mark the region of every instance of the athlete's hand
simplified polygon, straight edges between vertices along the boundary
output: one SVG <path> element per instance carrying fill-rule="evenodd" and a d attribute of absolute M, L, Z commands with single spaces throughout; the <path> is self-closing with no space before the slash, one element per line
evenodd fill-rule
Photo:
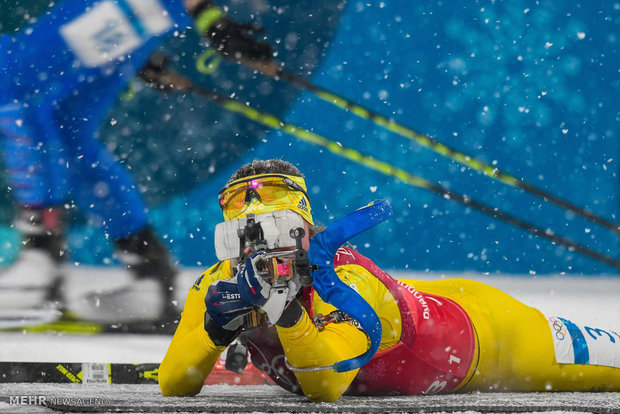
<path fill-rule="evenodd" d="M 237 277 L 240 295 L 243 300 L 253 305 L 261 307 L 266 303 L 270 296 L 271 285 L 259 275 L 258 267 L 260 262 L 264 260 L 262 253 L 257 253 L 249 257 L 248 256 L 240 267 Z"/>
<path fill-rule="evenodd" d="M 253 305 L 242 299 L 239 291 L 239 287 L 236 278 L 226 280 L 218 280 L 209 286 L 205 299 L 206 308 L 205 323 L 205 328 L 209 323 L 209 319 L 217 324 L 226 330 L 234 331 L 240 328 L 243 322 L 243 316 L 255 309 Z"/>
<path fill-rule="evenodd" d="M 217 20 L 205 31 L 204 35 L 210 42 L 213 47 L 226 57 L 238 61 L 258 61 L 265 62 L 272 59 L 272 46 L 266 43 L 256 40 L 255 36 L 263 32 L 262 27 L 249 24 L 240 24 L 235 22 L 224 16 Z"/>
<path fill-rule="evenodd" d="M 266 267 L 265 259 L 261 253 L 257 253 L 250 257 L 247 257 L 241 266 L 237 275 L 240 295 L 242 299 L 254 305 L 261 307 L 272 324 L 276 324 L 280 318 L 287 305 L 294 299 L 301 286 L 298 276 L 282 284 L 270 284 L 261 276 L 259 270 Z"/>

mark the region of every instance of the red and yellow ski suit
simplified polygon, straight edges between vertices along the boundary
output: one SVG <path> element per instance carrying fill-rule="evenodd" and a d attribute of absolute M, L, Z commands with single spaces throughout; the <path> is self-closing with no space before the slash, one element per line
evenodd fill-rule
<path fill-rule="evenodd" d="M 332 369 L 294 373 L 287 368 L 284 359 L 294 368 L 323 367 L 361 354 L 368 349 L 368 337 L 349 322 L 330 323 L 320 332 L 310 319 L 313 315 L 331 313 L 336 308 L 324 302 L 311 288 L 305 288 L 302 298 L 305 313 L 298 323 L 288 329 L 278 326 L 248 332 L 248 343 L 253 363 L 271 376 L 278 385 L 293 392 L 302 392 L 311 399 L 319 401 L 335 401 L 344 393 L 357 395 L 428 394 L 461 391 L 557 391 L 620 390 L 620 368 L 596 365 L 557 364 L 549 322 L 541 312 L 525 305 L 493 287 L 467 279 L 449 279 L 437 281 L 395 280 L 357 252 L 342 246 L 335 255 L 335 269 L 340 279 L 359 293 L 375 310 L 382 323 L 382 338 L 379 350 L 370 362 L 358 370 L 336 374 Z M 160 389 L 165 396 L 195 395 L 200 392 L 205 379 L 225 347 L 215 345 L 204 329 L 205 297 L 208 286 L 217 280 L 231 277 L 229 262 L 222 262 L 207 270 L 189 291 L 180 323 L 159 371 Z"/>

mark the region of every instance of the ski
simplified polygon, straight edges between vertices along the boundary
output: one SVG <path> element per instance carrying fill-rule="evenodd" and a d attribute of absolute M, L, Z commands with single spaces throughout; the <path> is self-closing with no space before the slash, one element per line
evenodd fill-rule
<path fill-rule="evenodd" d="M 35 326 L 47 325 L 52 324 L 62 318 L 62 312 L 55 309 L 0 309 L 0 330 L 19 329 Z"/>
<path fill-rule="evenodd" d="M 156 384 L 158 380 L 159 364 L 86 363 L 27 362 L 0 362 L 0 383 L 65 383 L 88 384 Z"/>
<path fill-rule="evenodd" d="M 2 318 L 6 315 L 0 312 L 0 332 L 43 333 L 68 334 L 71 335 L 95 335 L 105 333 L 136 334 L 161 334 L 172 335 L 176 328 L 176 323 L 139 322 L 125 323 L 102 323 L 80 319 L 70 312 L 54 314 L 53 317 L 45 318 L 42 312 L 40 318 L 37 313 L 37 318 L 24 316 L 24 314 L 15 312 L 15 316 L 11 318 Z"/>
<path fill-rule="evenodd" d="M 58 315 L 54 318 L 50 318 L 46 319 L 42 318 L 24 318 L 23 314 L 18 318 L 12 320 L 2 317 L 6 315 L 0 313 L 0 332 L 42 333 L 50 333 L 80 335 L 92 335 L 107 332 L 106 326 L 96 322 L 92 322 L 78 319 L 67 313 Z"/>
<path fill-rule="evenodd" d="M 5 362 L 0 362 L 0 383 L 52 383 L 97 384 L 158 384 L 159 364 L 153 363 L 132 364 L 128 363 L 101 363 L 85 362 L 81 363 L 43 362 Z M 205 381 L 205 385 L 227 384 L 232 385 L 256 385 L 273 384 L 270 378 L 257 369 L 251 362 L 241 374 L 226 370 L 223 355 L 218 361 Z"/>

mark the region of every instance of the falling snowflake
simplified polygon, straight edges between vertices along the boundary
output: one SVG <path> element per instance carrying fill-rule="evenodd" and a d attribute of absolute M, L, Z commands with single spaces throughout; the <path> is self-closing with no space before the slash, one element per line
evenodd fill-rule
<path fill-rule="evenodd" d="M 476 112 L 476 122 L 483 128 L 501 126 L 511 138 L 523 137 L 522 131 L 532 127 L 547 127 L 552 120 L 551 110 L 583 111 L 586 105 L 578 90 L 571 88 L 566 79 L 582 74 L 582 56 L 571 53 L 572 45 L 585 37 L 583 24 L 575 18 L 561 18 L 545 4 L 526 8 L 527 1 L 503 2 L 501 6 L 481 7 L 472 20 L 453 18 L 444 23 L 447 38 L 460 46 L 452 49 L 453 53 L 439 64 L 453 79 L 454 89 L 447 98 L 447 106 L 455 112 L 472 105 Z"/>

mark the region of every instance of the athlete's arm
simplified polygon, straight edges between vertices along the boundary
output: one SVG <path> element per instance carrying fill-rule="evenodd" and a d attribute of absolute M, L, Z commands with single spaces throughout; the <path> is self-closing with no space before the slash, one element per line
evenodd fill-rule
<path fill-rule="evenodd" d="M 336 362 L 355 357 L 365 352 L 369 348 L 368 336 L 349 322 L 332 323 L 325 326 L 325 330 L 319 332 L 305 311 L 297 323 L 290 327 L 277 326 L 277 331 L 289 364 L 296 368 L 310 368 L 330 366 Z M 305 395 L 316 401 L 335 401 L 345 392 L 357 374 L 358 370 L 337 373 L 330 369 L 295 373 Z M 387 289 L 371 274 L 360 266 L 345 265 L 338 268 L 337 273 L 340 279 L 356 289 L 365 300 L 376 310 L 383 307 L 382 302 L 385 298 L 384 293 Z M 336 308 L 322 301 L 315 292 L 313 304 L 314 313 L 326 315 Z M 397 341 L 393 336 L 401 332 L 384 328 L 385 334 L 381 342 L 389 346 Z"/>
<path fill-rule="evenodd" d="M 184 0 L 184 5 L 188 13 L 195 21 L 194 25 L 199 33 L 207 39 L 211 46 L 225 57 L 238 62 L 267 62 L 271 60 L 273 53 L 271 45 L 257 39 L 256 35 L 262 32 L 262 28 L 254 24 L 238 23 L 230 19 L 223 10 L 210 0 Z"/>
<path fill-rule="evenodd" d="M 225 272 L 216 271 L 212 268 L 207 270 L 190 290 L 187 296 L 180 322 L 159 371 L 159 383 L 161 392 L 165 396 L 191 396 L 199 393 L 206 378 L 226 346 L 216 346 L 203 327 L 206 308 L 204 300 L 205 296 L 204 291 L 213 281 L 229 277 Z M 228 268 L 223 265 L 219 268 Z"/>
<path fill-rule="evenodd" d="M 303 369 L 332 366 L 336 362 L 358 356 L 368 349 L 368 341 L 366 335 L 349 323 L 330 324 L 320 333 L 304 310 L 301 320 L 295 325 L 287 328 L 278 326 L 277 331 L 289 364 L 293 367 Z M 359 370 L 337 373 L 330 368 L 317 371 L 303 372 L 294 372 L 305 395 L 315 401 L 336 401 L 347 389 Z"/>

